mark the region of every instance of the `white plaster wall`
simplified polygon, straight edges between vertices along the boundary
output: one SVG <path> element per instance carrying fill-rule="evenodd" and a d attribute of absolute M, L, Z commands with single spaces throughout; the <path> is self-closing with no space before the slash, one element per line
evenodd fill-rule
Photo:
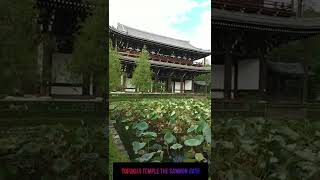
<path fill-rule="evenodd" d="M 54 53 L 52 56 L 52 82 L 55 83 L 71 83 L 69 84 L 76 83 L 82 83 L 82 76 L 76 76 L 72 75 L 68 69 L 68 65 L 69 65 L 72 59 L 72 54 L 58 53 Z M 82 87 L 72 87 L 56 86 L 52 86 L 51 88 L 51 92 L 52 94 L 61 95 L 81 95 L 82 93 Z M 90 88 L 90 94 L 93 94 L 93 88 L 91 83 Z"/>
<path fill-rule="evenodd" d="M 258 59 L 253 59 L 249 60 L 239 61 L 238 68 L 238 89 L 241 90 L 258 90 L 259 88 L 260 65 Z M 224 65 L 213 65 L 212 67 L 213 71 L 212 73 L 213 83 L 213 89 L 224 89 Z M 222 98 L 224 97 L 224 93 L 222 92 L 214 92 L 213 94 L 213 98 Z M 234 78 L 233 76 L 234 72 L 234 68 L 232 68 L 232 89 L 234 89 Z"/>
<path fill-rule="evenodd" d="M 177 93 L 180 93 L 181 91 L 181 82 L 175 82 L 175 91 L 173 92 Z"/>
<path fill-rule="evenodd" d="M 224 87 L 224 65 L 214 65 L 212 66 L 212 70 L 213 86 L 212 84 L 213 88 L 214 89 L 223 89 Z"/>
<path fill-rule="evenodd" d="M 216 89 L 224 89 L 224 65 L 215 65 L 211 68 L 213 68 L 213 88 Z M 234 73 L 234 69 L 232 66 L 232 80 L 231 78 L 232 85 L 231 87 L 233 90 L 234 86 L 234 79 L 233 75 Z"/>
<path fill-rule="evenodd" d="M 187 91 L 192 90 L 192 80 L 185 80 L 185 90 L 189 90 Z"/>
<path fill-rule="evenodd" d="M 259 75 L 260 77 L 259 68 L 259 60 L 255 59 L 251 60 L 249 60 L 239 61 L 238 68 L 239 68 L 238 73 L 238 89 L 241 90 L 255 90 L 259 89 Z M 224 65 L 213 65 L 213 89 L 224 89 Z M 232 74 L 232 88 L 233 89 L 234 87 L 234 79 Z M 232 68 L 232 73 L 233 75 L 234 73 L 234 68 Z"/>
<path fill-rule="evenodd" d="M 72 59 L 72 54 L 58 53 L 54 53 L 52 56 L 52 81 L 56 83 L 81 83 L 82 81 L 82 77 L 80 76 L 72 76 L 68 69 L 68 65 L 69 65 Z"/>
<path fill-rule="evenodd" d="M 259 78 L 260 74 L 259 72 L 260 64 L 258 59 L 251 59 L 253 60 L 249 60 L 239 61 L 238 67 L 239 65 L 238 78 L 238 89 L 241 90 L 258 90 L 259 88 Z"/>

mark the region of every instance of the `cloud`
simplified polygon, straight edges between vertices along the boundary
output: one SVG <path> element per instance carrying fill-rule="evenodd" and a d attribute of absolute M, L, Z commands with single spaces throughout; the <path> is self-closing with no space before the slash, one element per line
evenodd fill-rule
<path fill-rule="evenodd" d="M 188 40 L 195 46 L 204 49 L 211 49 L 211 28 L 211 12 L 210 5 L 211 1 L 207 0 L 199 2 L 199 0 L 134 0 L 136 1 L 128 0 L 109 0 L 109 21 L 111 25 L 116 27 L 118 22 L 135 28 L 161 35 L 179 39 Z M 196 27 L 192 27 L 192 29 L 182 29 L 174 28 L 176 24 L 181 24 L 194 19 L 187 14 L 196 8 L 202 8 L 206 11 L 202 11 L 200 17 L 199 22 Z M 208 7 L 210 8 L 203 8 Z"/>
<path fill-rule="evenodd" d="M 190 37 L 190 43 L 196 47 L 198 47 L 204 49 L 211 50 L 211 10 L 206 10 L 208 11 L 204 11 L 201 15 L 201 20 L 200 24 L 196 27 L 193 33 L 194 35 Z M 209 64 L 211 64 L 211 56 L 205 58 Z"/>

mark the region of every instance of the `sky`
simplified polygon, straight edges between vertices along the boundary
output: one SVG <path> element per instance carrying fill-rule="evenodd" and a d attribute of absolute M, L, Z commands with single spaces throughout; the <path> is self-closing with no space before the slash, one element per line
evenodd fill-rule
<path fill-rule="evenodd" d="M 121 23 L 128 26 L 145 31 L 161 35 L 178 39 L 190 41 L 193 46 L 204 49 L 211 50 L 211 0 L 137 0 L 109 0 L 109 22 L 111 26 L 117 27 L 117 23 Z M 210 61 L 210 57 L 207 57 L 208 61 Z"/>

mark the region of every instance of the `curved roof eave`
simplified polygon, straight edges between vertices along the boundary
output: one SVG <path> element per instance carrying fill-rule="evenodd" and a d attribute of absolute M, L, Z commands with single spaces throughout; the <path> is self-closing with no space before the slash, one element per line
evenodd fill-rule
<path fill-rule="evenodd" d="M 239 24 L 246 24 L 256 26 L 262 26 L 266 28 L 266 30 L 279 29 L 280 31 L 284 29 L 288 29 L 290 32 L 297 33 L 311 33 L 315 34 L 316 33 L 320 33 L 320 18 L 291 18 L 277 17 L 261 15 L 256 14 L 252 14 L 237 12 L 228 11 L 224 10 L 214 9 L 212 12 L 212 20 L 213 22 L 218 21 L 226 21 Z"/>
<path fill-rule="evenodd" d="M 169 47 L 178 49 L 182 50 L 189 51 L 199 54 L 201 54 L 205 57 L 209 56 L 210 54 L 211 56 L 211 51 L 209 50 L 197 49 L 199 48 L 192 49 L 180 47 L 169 44 L 165 44 L 161 42 L 152 41 L 152 40 L 145 39 L 138 37 L 133 36 L 121 31 L 113 27 L 109 27 L 109 30 L 113 31 L 121 35 L 132 38 L 137 39 L 143 41 L 149 42 L 151 43 L 155 43 L 160 45 Z"/>

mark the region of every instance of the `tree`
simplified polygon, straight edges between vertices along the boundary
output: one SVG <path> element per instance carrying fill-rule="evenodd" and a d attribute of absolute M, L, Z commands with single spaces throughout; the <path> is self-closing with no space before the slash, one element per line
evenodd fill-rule
<path fill-rule="evenodd" d="M 112 91 L 116 90 L 120 87 L 121 83 L 121 65 L 118 53 L 117 52 L 112 46 L 112 43 L 110 39 L 109 41 L 109 89 Z"/>
<path fill-rule="evenodd" d="M 310 38 L 305 39 L 291 42 L 287 44 L 282 45 L 281 47 L 275 48 L 269 53 L 268 58 L 271 60 L 273 60 L 285 62 L 300 62 L 310 67 L 314 74 L 310 80 L 314 83 L 309 83 L 309 87 L 312 91 L 320 88 L 320 87 L 317 87 L 320 82 L 320 53 L 319 49 L 320 41 L 320 36 L 318 35 L 319 36 L 314 36 Z M 304 16 L 309 18 L 314 17 L 320 17 L 320 13 L 313 10 L 312 9 L 308 9 L 308 10 L 304 12 Z M 311 92 L 309 93 L 313 94 L 316 92 Z"/>
<path fill-rule="evenodd" d="M 26 0 L 22 1 L 18 0 L 11 0 L 9 1 L 1 1 L 0 4 L 0 76 L 0 82 L 6 82 L 0 85 L 0 94 L 5 93 L 3 94 L 11 93 L 14 91 L 21 94 L 35 91 L 39 77 L 37 59 L 37 48 L 39 37 L 37 18 L 38 13 L 35 7 L 36 0 Z"/>
<path fill-rule="evenodd" d="M 138 91 L 144 92 L 149 90 L 151 89 L 152 79 L 151 65 L 149 61 L 149 54 L 145 46 L 136 62 L 137 65 L 133 73 L 133 76 L 132 81 Z"/>
<path fill-rule="evenodd" d="M 211 71 L 210 73 L 202 74 L 198 76 L 195 77 L 195 80 L 198 81 L 204 81 L 206 84 L 206 92 L 210 92 L 211 82 L 212 84 L 211 79 Z M 207 67 L 211 67 L 209 64 Z"/>
<path fill-rule="evenodd" d="M 85 86 L 83 92 L 88 95 L 90 80 L 90 76 L 94 77 L 93 78 L 93 84 L 96 85 L 96 92 L 105 90 L 105 84 L 107 79 L 106 75 L 107 61 L 107 53 L 106 49 L 108 41 L 108 35 L 106 27 L 107 25 L 107 1 L 103 0 L 92 0 L 91 3 L 94 7 L 91 16 L 88 16 L 85 20 L 81 25 L 81 28 L 77 34 L 75 34 L 76 39 L 74 45 L 73 54 L 73 58 L 70 66 L 72 72 L 78 75 L 82 75 L 83 79 L 83 83 Z"/>

